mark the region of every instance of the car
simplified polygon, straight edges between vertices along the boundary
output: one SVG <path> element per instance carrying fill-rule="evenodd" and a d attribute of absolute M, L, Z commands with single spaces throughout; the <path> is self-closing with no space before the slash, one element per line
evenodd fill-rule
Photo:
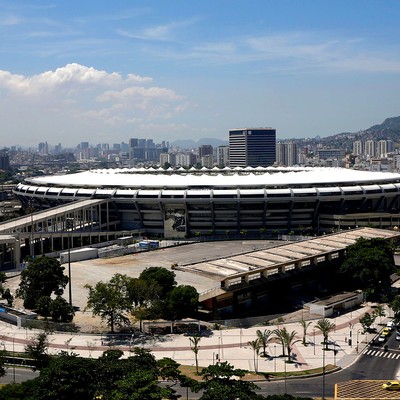
<path fill-rule="evenodd" d="M 381 334 L 380 336 L 379 334 L 378 341 L 378 342 L 382 343 L 386 341 L 387 339 L 387 335 Z"/>
<path fill-rule="evenodd" d="M 395 339 L 399 341 L 400 341 L 400 331 L 399 333 L 397 330 Z"/>
<path fill-rule="evenodd" d="M 388 335 L 391 333 L 391 328 L 386 327 L 383 329 L 381 334 L 383 334 L 387 336 Z"/>
<path fill-rule="evenodd" d="M 387 322 L 386 326 L 388 329 L 393 330 L 395 328 L 395 324 L 393 320 L 391 320 Z"/>
<path fill-rule="evenodd" d="M 387 381 L 389 382 L 385 382 L 382 386 L 382 389 L 388 390 L 392 390 L 399 391 L 400 389 L 400 381 Z"/>

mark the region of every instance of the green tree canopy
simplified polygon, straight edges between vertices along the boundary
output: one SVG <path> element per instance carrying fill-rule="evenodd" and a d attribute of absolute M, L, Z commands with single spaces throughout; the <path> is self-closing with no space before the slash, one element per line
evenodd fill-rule
<path fill-rule="evenodd" d="M 32 369 L 35 371 L 37 370 L 41 370 L 48 366 L 50 361 L 50 357 L 48 353 L 48 348 L 49 344 L 48 339 L 48 334 L 45 332 L 39 332 L 33 339 L 30 343 L 25 346 L 25 351 L 28 357 L 34 360 L 34 365 Z"/>
<path fill-rule="evenodd" d="M 203 369 L 200 373 L 203 377 L 204 380 L 193 384 L 192 389 L 196 392 L 203 390 L 203 393 L 199 400 L 214 400 L 218 399 L 229 400 L 234 400 L 238 399 L 245 400 L 252 400 L 263 398 L 255 392 L 258 388 L 253 382 L 245 381 L 241 379 L 245 374 L 245 371 L 240 369 L 234 369 L 234 367 L 227 362 L 223 362 L 218 364 L 209 366 Z"/>
<path fill-rule="evenodd" d="M 355 243 L 347 248 L 345 259 L 341 267 L 341 271 L 353 280 L 356 280 L 361 289 L 365 289 L 372 293 L 381 294 L 391 286 L 390 275 L 396 271 L 393 254 L 393 250 L 390 243 L 381 238 L 374 238 L 372 239 L 358 238 Z"/>
<path fill-rule="evenodd" d="M 53 321 L 58 322 L 71 322 L 74 316 L 75 312 L 72 306 L 61 296 L 57 296 L 54 300 L 51 301 L 50 306 L 50 314 Z"/>
<path fill-rule="evenodd" d="M 196 317 L 199 301 L 199 295 L 197 291 L 193 286 L 187 285 L 180 285 L 173 288 L 168 294 L 167 300 L 168 308 L 170 315 L 169 317 L 172 319 L 180 319 L 190 317 Z"/>
<path fill-rule="evenodd" d="M 120 274 L 115 274 L 109 282 L 99 282 L 93 287 L 90 285 L 85 285 L 89 292 L 87 305 L 85 309 L 91 309 L 93 314 L 100 316 L 102 320 L 106 321 L 109 326 L 112 333 L 114 333 L 116 325 L 121 326 L 125 324 L 129 324 L 129 320 L 126 315 L 126 312 L 131 309 L 131 303 L 128 296 L 125 276 Z"/>
<path fill-rule="evenodd" d="M 390 306 L 394 313 L 396 319 L 400 319 L 400 295 L 396 295 L 392 301 L 391 300 Z"/>
<path fill-rule="evenodd" d="M 77 400 L 85 400 L 94 398 L 96 391 L 96 360 L 88 358 L 79 357 L 75 354 L 70 354 L 63 351 L 59 356 L 51 358 L 48 367 L 41 370 L 40 375 L 37 379 L 37 397 L 34 399 L 47 400 L 68 400 L 72 399 Z"/>
<path fill-rule="evenodd" d="M 375 321 L 375 315 L 371 315 L 370 313 L 366 312 L 363 316 L 359 318 L 359 322 L 360 322 L 362 326 L 364 331 L 367 331 Z"/>
<path fill-rule="evenodd" d="M 19 298 L 23 299 L 25 307 L 29 309 L 35 309 L 38 299 L 43 296 L 49 297 L 53 294 L 58 295 L 62 295 L 69 279 L 64 273 L 64 267 L 62 267 L 57 259 L 51 258 L 44 256 L 40 256 L 30 262 L 27 268 L 22 271 L 20 283 L 16 293 Z"/>
<path fill-rule="evenodd" d="M 140 274 L 139 279 L 143 280 L 147 283 L 149 287 L 154 286 L 158 287 L 159 299 L 166 299 L 167 295 L 176 285 L 175 277 L 175 273 L 166 269 L 162 267 L 148 267 Z"/>
<path fill-rule="evenodd" d="M 331 322 L 328 319 L 324 318 L 319 320 L 318 320 L 316 325 L 315 326 L 316 329 L 320 330 L 323 336 L 323 341 L 327 349 L 328 343 L 328 339 L 329 333 L 335 329 L 335 324 Z"/>

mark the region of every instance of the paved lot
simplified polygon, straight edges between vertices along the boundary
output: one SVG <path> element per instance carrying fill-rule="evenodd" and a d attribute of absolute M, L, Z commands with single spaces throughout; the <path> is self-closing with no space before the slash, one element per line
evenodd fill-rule
<path fill-rule="evenodd" d="M 140 253 L 119 257 L 106 259 L 96 259 L 72 263 L 71 264 L 73 299 L 74 305 L 83 309 L 86 304 L 88 290 L 84 288 L 85 284 L 95 285 L 99 280 L 106 281 L 110 280 L 113 275 L 117 273 L 125 274 L 132 277 L 138 277 L 145 268 L 152 267 L 163 267 L 169 269 L 173 263 L 184 264 L 192 264 L 197 262 L 201 262 L 205 259 L 209 260 L 252 251 L 255 249 L 268 248 L 281 244 L 283 242 L 269 241 L 230 241 L 226 242 L 217 242 L 199 243 L 159 249 L 159 250 Z M 175 270 L 177 283 L 194 286 L 200 293 L 212 288 L 219 286 L 219 280 L 192 273 Z M 68 293 L 68 287 L 65 292 Z"/>

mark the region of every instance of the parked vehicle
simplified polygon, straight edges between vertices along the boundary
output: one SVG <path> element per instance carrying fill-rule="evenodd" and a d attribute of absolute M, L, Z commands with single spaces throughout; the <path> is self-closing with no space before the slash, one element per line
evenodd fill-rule
<path fill-rule="evenodd" d="M 400 381 L 388 381 L 382 385 L 382 388 L 386 390 L 392 390 L 399 391 L 400 389 Z"/>

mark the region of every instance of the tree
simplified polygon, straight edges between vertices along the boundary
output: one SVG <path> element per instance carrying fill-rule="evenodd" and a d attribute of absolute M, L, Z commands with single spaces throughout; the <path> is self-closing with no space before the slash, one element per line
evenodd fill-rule
<path fill-rule="evenodd" d="M 203 369 L 199 374 L 203 377 L 203 381 L 193 383 L 191 389 L 197 393 L 203 389 L 203 393 L 199 400 L 214 400 L 218 399 L 229 400 L 234 400 L 238 399 L 243 400 L 253 400 L 262 398 L 254 392 L 259 388 L 253 382 L 245 381 L 241 379 L 245 374 L 245 371 L 240 369 L 234 369 L 233 366 L 226 362 L 223 362 L 218 364 L 209 366 Z"/>
<path fill-rule="evenodd" d="M 267 356 L 266 352 L 266 348 L 270 339 L 271 335 L 272 335 L 272 331 L 266 329 L 262 332 L 261 330 L 257 330 L 256 332 L 259 342 L 263 349 L 263 357 L 265 357 Z"/>
<path fill-rule="evenodd" d="M 297 334 L 295 331 L 289 332 L 284 326 L 283 330 L 283 334 L 285 345 L 287 350 L 288 358 L 289 363 L 291 360 L 290 355 L 291 357 L 292 348 L 294 344 L 300 341 L 300 339 L 296 339 Z"/>
<path fill-rule="evenodd" d="M 50 361 L 50 357 L 48 353 L 48 345 L 49 347 L 48 338 L 48 333 L 44 332 L 40 332 L 31 342 L 25 346 L 25 351 L 28 357 L 34 360 L 33 371 L 39 370 L 39 371 L 47 367 Z"/>
<path fill-rule="evenodd" d="M 273 333 L 278 341 L 282 346 L 282 356 L 284 357 L 286 356 L 285 341 L 285 335 L 284 328 L 278 328 L 273 331 Z"/>
<path fill-rule="evenodd" d="M 362 326 L 364 331 L 368 331 L 368 330 L 374 322 L 375 320 L 375 316 L 370 314 L 371 313 L 366 312 L 363 316 L 359 318 L 359 322 L 360 322 Z"/>
<path fill-rule="evenodd" d="M 392 300 L 390 304 L 390 308 L 392 309 L 394 313 L 394 316 L 396 319 L 400 319 L 400 295 L 396 295 L 398 296 L 395 296 L 393 300 Z"/>
<path fill-rule="evenodd" d="M 199 344 L 201 337 L 197 335 L 193 335 L 192 337 L 189 337 L 190 345 L 191 345 L 191 349 L 193 352 L 195 356 L 196 372 L 197 375 L 199 373 L 198 366 L 198 360 Z"/>
<path fill-rule="evenodd" d="M 116 382 L 116 388 L 112 393 L 111 398 L 114 400 L 138 400 L 149 399 L 153 400 L 174 399 L 176 398 L 175 391 L 169 387 L 162 387 L 158 384 L 157 377 L 157 371 L 145 370 L 137 369 L 139 370 L 132 371 L 123 379 Z"/>
<path fill-rule="evenodd" d="M 384 317 L 386 315 L 385 312 L 383 305 L 379 304 L 375 307 L 375 308 L 372 314 L 375 318 L 379 316 L 380 318 L 380 323 L 382 323 L 382 317 Z"/>
<path fill-rule="evenodd" d="M 50 312 L 52 320 L 56 322 L 71 322 L 74 316 L 75 312 L 72 306 L 61 296 L 57 296 L 54 300 L 51 301 L 50 306 Z"/>
<path fill-rule="evenodd" d="M 256 339 L 248 342 L 253 351 L 253 355 L 254 369 L 255 373 L 258 373 L 258 357 L 261 346 L 260 339 Z"/>
<path fill-rule="evenodd" d="M 285 358 L 286 354 L 286 349 L 287 351 L 288 361 L 290 361 L 290 356 L 292 347 L 296 342 L 301 341 L 296 339 L 296 337 L 297 333 L 294 331 L 290 332 L 285 328 L 287 327 L 282 327 L 284 328 L 277 329 L 273 331 L 278 340 L 281 344 L 283 349 L 283 355 Z"/>
<path fill-rule="evenodd" d="M 4 348 L 0 350 L 0 377 L 1 377 L 5 376 L 7 371 L 6 370 L 6 358 L 7 352 Z M 1 399 L 1 395 L 0 397 Z"/>
<path fill-rule="evenodd" d="M 39 378 L 37 378 L 38 382 L 39 396 L 33 398 L 43 400 L 70 400 L 68 399 L 80 400 L 93 399 L 96 392 L 96 368 L 97 360 L 79 357 L 75 354 L 70 354 L 66 352 L 61 352 L 58 356 L 51 359 L 47 367 L 41 370 Z"/>
<path fill-rule="evenodd" d="M 40 315 L 46 318 L 50 316 L 51 312 L 50 310 L 51 306 L 52 300 L 50 296 L 41 296 L 37 301 L 35 311 Z"/>
<path fill-rule="evenodd" d="M 302 319 L 300 322 L 301 326 L 303 330 L 303 334 L 302 343 L 305 347 L 307 345 L 306 340 L 307 330 L 309 326 L 310 326 L 312 322 L 310 321 L 308 322 Z"/>
<path fill-rule="evenodd" d="M 105 283 L 101 281 L 97 283 L 94 288 L 90 285 L 85 285 L 89 292 L 87 305 L 85 309 L 91 309 L 93 314 L 101 317 L 101 319 L 106 321 L 109 326 L 112 334 L 114 331 L 115 325 L 121 326 L 125 324 L 129 324 L 129 320 L 125 315 L 126 312 L 131 309 L 132 306 L 127 293 L 126 282 L 122 274 L 116 274 L 110 281 Z"/>
<path fill-rule="evenodd" d="M 197 291 L 193 286 L 187 285 L 180 285 L 173 288 L 169 293 L 167 299 L 171 319 L 180 319 L 188 317 L 195 317 L 198 309 L 199 300 L 199 295 Z"/>
<path fill-rule="evenodd" d="M 390 275 L 396 271 L 393 254 L 393 250 L 390 243 L 381 238 L 374 238 L 372 239 L 358 238 L 355 243 L 347 248 L 345 259 L 341 267 L 341 272 L 350 277 L 351 281 L 356 280 L 357 284 L 363 289 L 367 290 L 372 296 L 379 296 L 390 287 L 391 283 L 390 279 Z"/>
<path fill-rule="evenodd" d="M 316 329 L 320 330 L 323 336 L 323 343 L 324 343 L 326 347 L 325 347 L 327 350 L 328 342 L 328 337 L 330 332 L 335 329 L 335 324 L 330 322 L 329 320 L 324 318 L 325 319 L 318 320 L 316 325 L 315 326 Z"/>
<path fill-rule="evenodd" d="M 52 294 L 58 295 L 62 295 L 69 279 L 64 273 L 64 269 L 58 260 L 44 256 L 40 256 L 29 263 L 28 267 L 22 271 L 20 283 L 16 293 L 18 297 L 24 300 L 24 307 L 35 310 L 38 299 L 42 296 L 51 297 Z"/>
<path fill-rule="evenodd" d="M 148 267 L 140 274 L 139 278 L 145 281 L 148 285 L 150 287 L 155 285 L 159 291 L 159 298 L 164 299 L 166 298 L 168 293 L 176 286 L 175 273 L 164 268 L 160 267 Z"/>
<path fill-rule="evenodd" d="M 127 278 L 127 290 L 129 298 L 131 302 L 134 307 L 142 307 L 149 304 L 149 302 L 155 300 L 158 296 L 157 288 L 153 285 L 149 286 L 146 280 L 136 278 Z"/>

